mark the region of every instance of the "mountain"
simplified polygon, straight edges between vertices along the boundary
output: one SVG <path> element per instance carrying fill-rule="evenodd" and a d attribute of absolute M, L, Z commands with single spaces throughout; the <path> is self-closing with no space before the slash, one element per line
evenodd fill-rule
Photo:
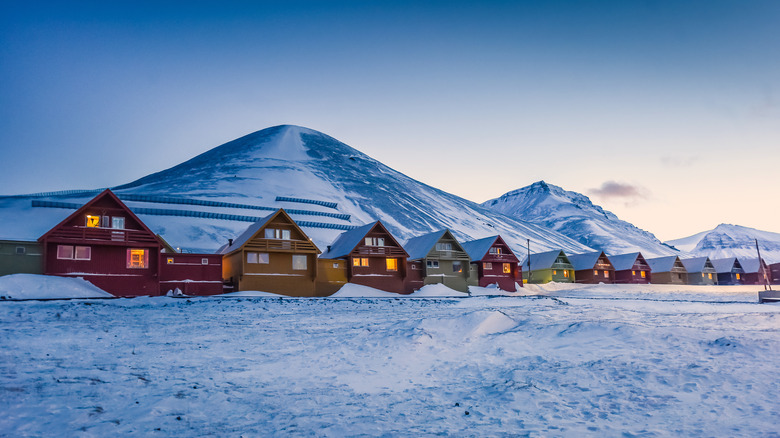
<path fill-rule="evenodd" d="M 755 242 L 758 238 L 762 257 L 769 263 L 780 263 L 780 233 L 769 232 L 732 224 L 721 224 L 711 230 L 706 231 L 684 238 L 667 241 L 666 243 L 686 252 L 699 256 L 707 256 L 713 259 L 728 257 L 757 258 Z"/>
<path fill-rule="evenodd" d="M 586 246 L 601 250 L 612 255 L 640 251 L 647 257 L 677 255 L 679 252 L 658 240 L 654 235 L 620 219 L 614 214 L 592 203 L 588 197 L 545 182 L 539 181 L 530 185 L 507 193 L 498 198 L 486 201 L 482 205 L 493 210 L 527 222 L 550 228 L 577 241 Z"/>
<path fill-rule="evenodd" d="M 302 127 L 285 125 L 264 129 L 219 146 L 176 166 L 111 189 L 153 230 L 174 246 L 199 251 L 214 251 L 246 228 L 252 217 L 263 217 L 279 207 L 284 207 L 323 251 L 343 230 L 379 219 L 400 241 L 441 228 L 450 228 L 458 239 L 469 240 L 499 234 L 519 252 L 525 247 L 526 239 L 531 238 L 536 251 L 561 248 L 568 252 L 588 251 L 587 246 L 540 225 L 513 218 L 414 180 L 337 140 L 322 133 Z M 36 239 L 95 194 L 95 190 L 24 195 L 0 198 L 0 238 Z"/>

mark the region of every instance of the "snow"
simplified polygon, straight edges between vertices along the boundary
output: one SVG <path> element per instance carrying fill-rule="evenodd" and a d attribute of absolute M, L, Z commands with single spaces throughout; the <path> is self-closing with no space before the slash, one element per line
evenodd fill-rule
<path fill-rule="evenodd" d="M 745 258 L 757 258 L 755 239 L 759 241 L 762 257 L 769 264 L 780 262 L 780 234 L 732 224 L 720 224 L 716 228 L 684 238 L 667 241 L 666 243 L 693 255 L 702 256 L 708 256 L 711 260 L 730 257 Z"/>
<path fill-rule="evenodd" d="M 13 274 L 0 277 L 0 299 L 7 300 L 32 300 L 57 299 L 102 298 L 110 298 L 114 296 L 81 278 L 71 278 L 30 274 Z"/>
<path fill-rule="evenodd" d="M 0 303 L 0 435 L 17 436 L 240 436 L 377 436 L 508 436 L 771 436 L 777 433 L 776 396 L 780 391 L 776 367 L 780 360 L 780 305 L 756 305 L 754 287 L 571 285 L 527 285 L 523 293 L 539 293 L 541 297 L 496 296 L 492 297 L 400 299 L 365 298 L 319 299 L 285 299 L 258 297 L 172 299 L 160 297 L 90 301 L 17 301 Z M 362 288 L 351 284 L 342 294 Z"/>

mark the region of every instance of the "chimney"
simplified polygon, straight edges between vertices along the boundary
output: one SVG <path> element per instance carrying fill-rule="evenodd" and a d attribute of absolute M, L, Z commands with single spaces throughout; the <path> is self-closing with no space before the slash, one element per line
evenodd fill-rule
<path fill-rule="evenodd" d="M 331 248 L 331 247 L 329 244 L 327 247 L 327 251 L 325 252 L 330 252 Z"/>
<path fill-rule="evenodd" d="M 229 245 L 227 246 L 231 247 L 233 243 L 233 239 L 228 239 Z"/>

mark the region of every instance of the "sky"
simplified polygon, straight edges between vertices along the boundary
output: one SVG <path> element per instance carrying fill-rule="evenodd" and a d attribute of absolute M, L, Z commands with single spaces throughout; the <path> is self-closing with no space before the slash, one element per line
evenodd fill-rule
<path fill-rule="evenodd" d="M 780 150 L 780 1 L 763 1 L 422 1 L 36 2 L 3 2 L 0 16 L 0 195 L 120 185 L 175 165 L 216 146 L 255 131 L 280 124 L 294 124 L 321 131 L 422 182 L 480 203 L 540 180 L 591 196 L 591 200 L 663 240 L 681 238 L 728 222 L 780 233 L 777 193 Z"/>

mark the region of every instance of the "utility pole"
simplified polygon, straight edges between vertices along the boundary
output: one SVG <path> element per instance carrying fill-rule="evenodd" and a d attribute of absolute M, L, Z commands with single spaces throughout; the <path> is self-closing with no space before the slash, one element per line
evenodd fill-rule
<path fill-rule="evenodd" d="M 756 238 L 755 241 L 758 256 L 758 260 L 760 272 L 761 272 L 765 290 L 772 290 L 768 280 L 766 270 L 764 269 L 763 262 L 761 257 L 760 252 L 758 241 Z"/>
<path fill-rule="evenodd" d="M 531 282 L 531 278 L 532 274 L 531 272 L 530 253 L 530 239 L 527 239 L 527 255 L 528 275 L 528 279 L 527 283 L 530 284 Z"/>

